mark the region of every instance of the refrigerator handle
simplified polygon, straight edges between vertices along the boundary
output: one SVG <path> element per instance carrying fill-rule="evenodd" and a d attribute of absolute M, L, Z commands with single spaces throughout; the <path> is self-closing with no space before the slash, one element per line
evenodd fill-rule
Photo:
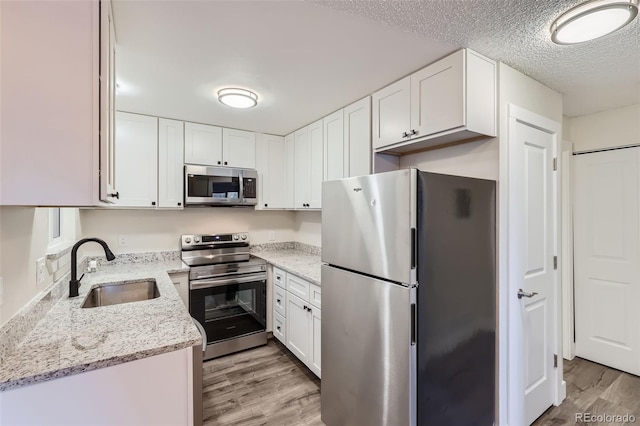
<path fill-rule="evenodd" d="M 409 306 L 411 306 L 411 344 L 412 346 L 416 344 L 417 337 L 416 322 L 417 320 L 416 315 L 416 305 L 417 304 L 413 303 Z"/>
<path fill-rule="evenodd" d="M 415 228 L 411 228 L 411 269 L 415 269 L 416 267 L 416 258 L 417 254 L 416 243 L 416 230 Z"/>

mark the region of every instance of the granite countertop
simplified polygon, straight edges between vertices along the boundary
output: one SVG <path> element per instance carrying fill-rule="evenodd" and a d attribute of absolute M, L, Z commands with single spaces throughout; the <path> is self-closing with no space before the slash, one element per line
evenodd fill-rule
<path fill-rule="evenodd" d="M 321 285 L 321 256 L 316 254 L 312 254 L 308 252 L 290 248 L 277 249 L 260 250 L 252 252 L 252 254 L 265 260 L 275 266 L 289 272 L 299 276 L 319 286 Z"/>
<path fill-rule="evenodd" d="M 65 296 L 57 302 L 3 361 L 0 370 L 0 391 L 110 366 L 177 350 L 200 344 L 201 337 L 167 273 L 186 272 L 190 269 L 179 260 L 166 260 L 148 263 L 101 265 L 98 272 L 84 275 L 79 291 L 80 296 L 72 299 Z M 93 308 L 80 307 L 91 288 L 102 283 L 120 282 L 150 278 L 156 280 L 160 295 L 157 299 Z"/>

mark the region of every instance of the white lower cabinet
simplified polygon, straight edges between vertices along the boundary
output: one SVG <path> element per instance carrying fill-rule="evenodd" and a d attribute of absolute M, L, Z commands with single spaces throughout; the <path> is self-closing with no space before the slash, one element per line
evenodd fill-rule
<path fill-rule="evenodd" d="M 169 274 L 170 278 L 187 309 L 189 309 L 189 274 L 186 272 L 180 272 Z"/>
<path fill-rule="evenodd" d="M 274 267 L 273 272 L 274 281 L 273 304 L 273 336 L 279 340 L 315 374 L 319 377 L 321 376 L 321 363 L 320 359 L 321 349 L 321 315 L 320 302 L 321 288 L 295 275 Z"/>

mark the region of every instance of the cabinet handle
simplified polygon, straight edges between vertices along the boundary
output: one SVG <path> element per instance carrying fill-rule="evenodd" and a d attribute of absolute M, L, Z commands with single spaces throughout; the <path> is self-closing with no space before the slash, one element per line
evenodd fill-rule
<path fill-rule="evenodd" d="M 217 164 L 220 165 L 221 165 L 221 161 L 217 161 Z"/>
<path fill-rule="evenodd" d="M 182 206 L 182 203 L 180 202 L 177 203 L 178 206 Z"/>
<path fill-rule="evenodd" d="M 310 314 L 312 312 L 312 310 L 310 307 L 307 309 Z"/>
<path fill-rule="evenodd" d="M 409 136 L 408 132 L 403 132 L 402 135 L 403 138 L 405 138 Z"/>
<path fill-rule="evenodd" d="M 307 310 L 308 309 L 306 305 L 304 305 L 303 308 L 305 310 Z"/>
<path fill-rule="evenodd" d="M 115 193 L 106 194 L 110 197 L 114 197 L 113 198 L 119 199 L 119 192 L 115 192 Z"/>
<path fill-rule="evenodd" d="M 152 206 L 155 206 L 156 204 L 155 200 L 154 202 L 153 200 L 151 203 Z"/>
<path fill-rule="evenodd" d="M 277 330 L 280 331 L 281 329 L 281 327 L 279 326 L 277 326 Z"/>
<path fill-rule="evenodd" d="M 281 303 L 281 299 L 277 299 L 277 303 Z"/>
<path fill-rule="evenodd" d="M 409 136 L 417 135 L 418 132 L 414 129 L 412 129 Z"/>
<path fill-rule="evenodd" d="M 225 160 L 224 165 L 228 165 L 228 162 L 226 161 Z"/>
<path fill-rule="evenodd" d="M 264 207 L 268 207 L 268 204 L 266 203 L 265 202 Z"/>

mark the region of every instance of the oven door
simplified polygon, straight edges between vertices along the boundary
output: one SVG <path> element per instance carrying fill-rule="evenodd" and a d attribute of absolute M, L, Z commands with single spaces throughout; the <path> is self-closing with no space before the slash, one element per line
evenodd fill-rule
<path fill-rule="evenodd" d="M 208 344 L 214 343 L 259 332 L 264 332 L 266 328 L 266 273 L 261 273 L 232 277 L 190 281 L 190 312 L 192 317 L 202 324 L 206 332 Z"/>

